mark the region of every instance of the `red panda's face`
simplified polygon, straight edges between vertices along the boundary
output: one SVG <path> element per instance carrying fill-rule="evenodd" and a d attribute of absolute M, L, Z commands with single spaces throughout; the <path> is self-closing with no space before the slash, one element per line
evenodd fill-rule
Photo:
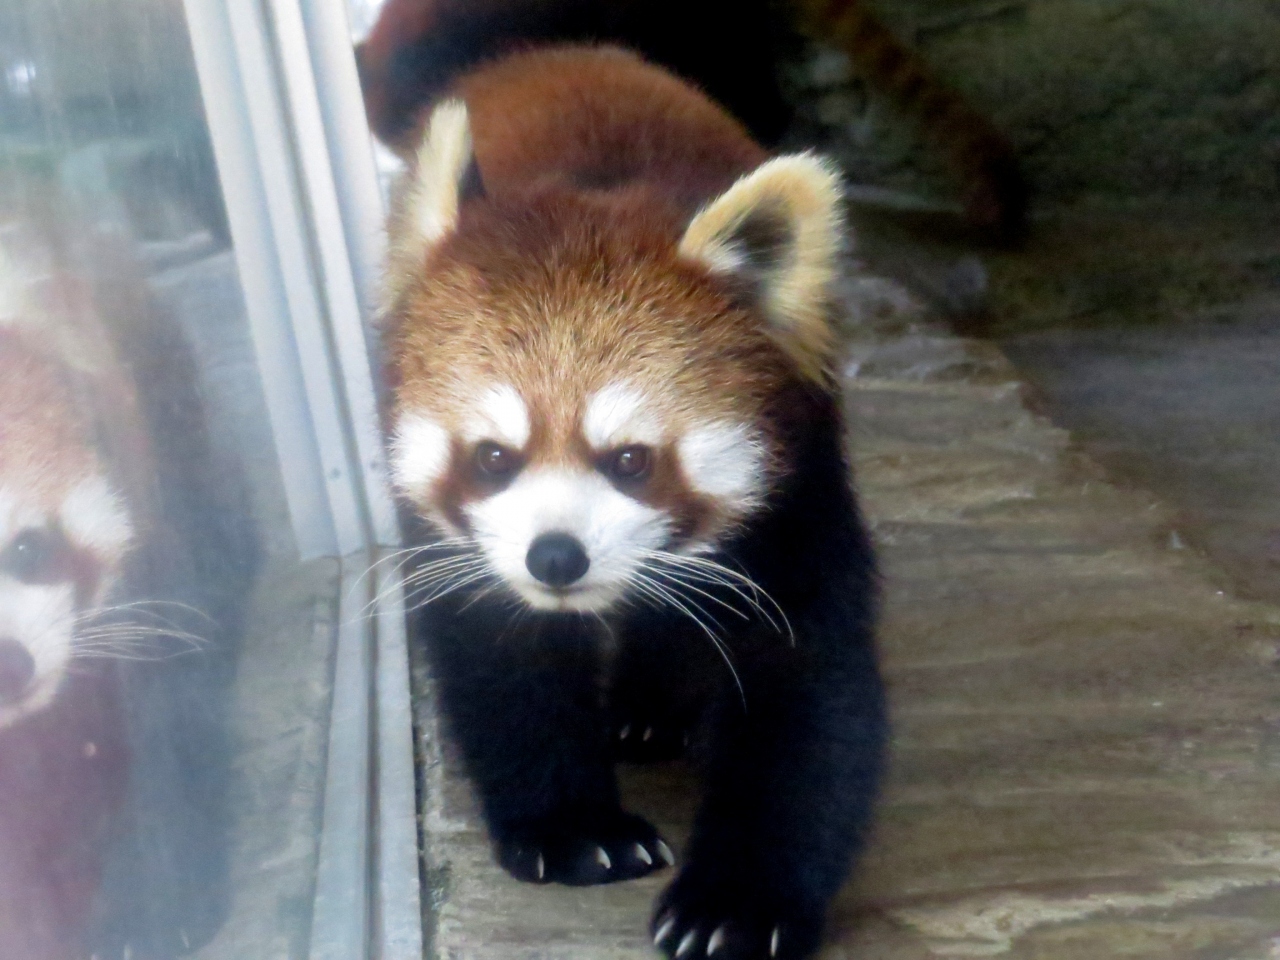
<path fill-rule="evenodd" d="M 783 355 L 704 274 L 680 262 L 670 244 L 643 248 L 637 237 L 614 237 L 594 212 L 549 202 L 541 209 L 540 235 L 529 224 L 512 246 L 504 212 L 496 210 L 439 252 L 433 269 L 410 301 L 396 349 L 398 410 L 391 444 L 396 484 L 421 514 L 474 547 L 500 581 L 537 609 L 600 611 L 646 586 L 646 576 L 665 563 L 712 549 L 758 509 L 781 467 L 764 404 L 789 374 Z"/>
<path fill-rule="evenodd" d="M 774 470 L 767 433 L 741 411 L 691 408 L 675 386 L 629 379 L 552 383 L 553 376 L 479 382 L 454 394 L 450 402 L 408 400 L 402 407 L 394 438 L 393 459 L 398 486 L 425 517 L 474 546 L 501 581 L 534 608 L 587 611 L 604 610 L 629 593 L 643 593 L 646 574 L 679 556 L 707 551 L 762 503 Z"/>
<path fill-rule="evenodd" d="M 132 535 L 129 517 L 89 446 L 83 424 L 67 399 L 65 385 L 52 363 L 27 351 L 17 339 L 0 331 L 0 730 L 49 705 L 75 657 L 77 632 L 99 609 L 118 570 Z"/>
<path fill-rule="evenodd" d="M 497 581 L 536 609 L 600 612 L 629 597 L 665 603 L 660 570 L 694 563 L 751 520 L 788 466 L 769 410 L 780 392 L 823 363 L 828 258 L 838 241 L 837 190 L 830 172 L 809 158 L 786 158 L 745 178 L 687 225 L 643 192 L 600 198 L 551 189 L 512 199 L 476 201 L 459 215 L 459 192 L 469 154 L 465 109 L 457 104 L 442 106 L 433 120 L 402 215 L 394 225 L 389 307 L 396 327 L 390 347 L 395 394 L 391 443 L 392 474 L 402 495 L 473 557 L 439 564 L 442 585 Z M 816 228 L 795 210 L 823 190 L 821 222 Z M 793 189 L 798 168 L 819 186 Z M 822 257 L 805 256 L 821 227 Z M 785 322 L 770 326 L 775 307 Z"/>

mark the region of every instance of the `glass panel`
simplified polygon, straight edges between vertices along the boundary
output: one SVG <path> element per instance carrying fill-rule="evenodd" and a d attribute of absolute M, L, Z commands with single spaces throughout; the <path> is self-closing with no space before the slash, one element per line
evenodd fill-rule
<path fill-rule="evenodd" d="M 306 957 L 322 804 L 340 574 L 338 561 L 298 559 L 180 0 L 0 0 L 0 957 L 8 960 Z"/>

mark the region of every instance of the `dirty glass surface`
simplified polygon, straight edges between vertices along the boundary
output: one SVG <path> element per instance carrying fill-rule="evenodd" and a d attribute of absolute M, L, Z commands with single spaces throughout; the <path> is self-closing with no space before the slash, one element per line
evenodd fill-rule
<path fill-rule="evenodd" d="M 0 0 L 0 955 L 3 959 L 305 957 L 315 876 L 338 594 L 336 561 L 298 559 L 180 0 Z"/>

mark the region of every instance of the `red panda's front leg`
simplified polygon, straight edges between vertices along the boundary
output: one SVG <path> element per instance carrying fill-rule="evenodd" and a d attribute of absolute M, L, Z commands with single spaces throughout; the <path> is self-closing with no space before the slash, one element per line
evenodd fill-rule
<path fill-rule="evenodd" d="M 598 638 L 595 625 L 574 616 L 535 615 L 513 623 L 508 605 L 482 601 L 464 611 L 465 600 L 432 612 L 427 625 L 428 646 L 447 724 L 461 748 L 468 773 L 479 794 L 498 861 L 513 876 L 526 882 L 589 885 L 638 878 L 675 862 L 671 850 L 648 822 L 621 809 L 612 762 L 607 719 L 600 697 Z"/>
<path fill-rule="evenodd" d="M 744 714 L 736 689 L 726 696 L 714 740 L 706 793 L 681 872 L 657 903 L 652 928 L 655 945 L 672 957 L 709 956 L 722 960 L 801 959 L 813 953 L 819 945 L 828 904 L 844 880 L 868 828 L 881 767 L 884 726 L 882 695 L 868 647 L 844 664 L 809 662 L 787 666 L 778 658 L 751 668 L 738 661 L 748 708 Z"/>
<path fill-rule="evenodd" d="M 887 727 L 885 701 L 873 637 L 876 594 L 874 557 L 850 493 L 838 441 L 839 424 L 834 419 L 796 451 L 797 474 L 735 558 L 785 611 L 793 637 L 761 627 L 729 639 L 741 687 L 727 682 L 716 713 L 704 795 L 682 871 L 658 902 L 652 927 L 655 944 L 673 958 L 712 956 L 716 960 L 800 960 L 817 950 L 828 905 L 845 879 L 868 832 L 883 766 Z"/>

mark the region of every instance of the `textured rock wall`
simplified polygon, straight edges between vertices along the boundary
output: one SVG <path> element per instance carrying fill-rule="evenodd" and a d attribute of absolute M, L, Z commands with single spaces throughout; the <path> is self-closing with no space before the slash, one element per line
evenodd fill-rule
<path fill-rule="evenodd" d="M 1280 5 L 1271 0 L 878 0 L 876 6 L 899 35 L 921 47 L 935 68 L 1008 132 L 1042 201 L 1074 201 L 1086 196 L 1114 198 L 1198 197 L 1251 200 L 1280 198 Z M 921 153 L 878 97 L 850 78 L 840 55 L 813 47 L 786 72 L 803 112 L 797 137 L 817 140 L 840 155 L 857 178 L 897 186 L 936 187 L 938 164 Z"/>

